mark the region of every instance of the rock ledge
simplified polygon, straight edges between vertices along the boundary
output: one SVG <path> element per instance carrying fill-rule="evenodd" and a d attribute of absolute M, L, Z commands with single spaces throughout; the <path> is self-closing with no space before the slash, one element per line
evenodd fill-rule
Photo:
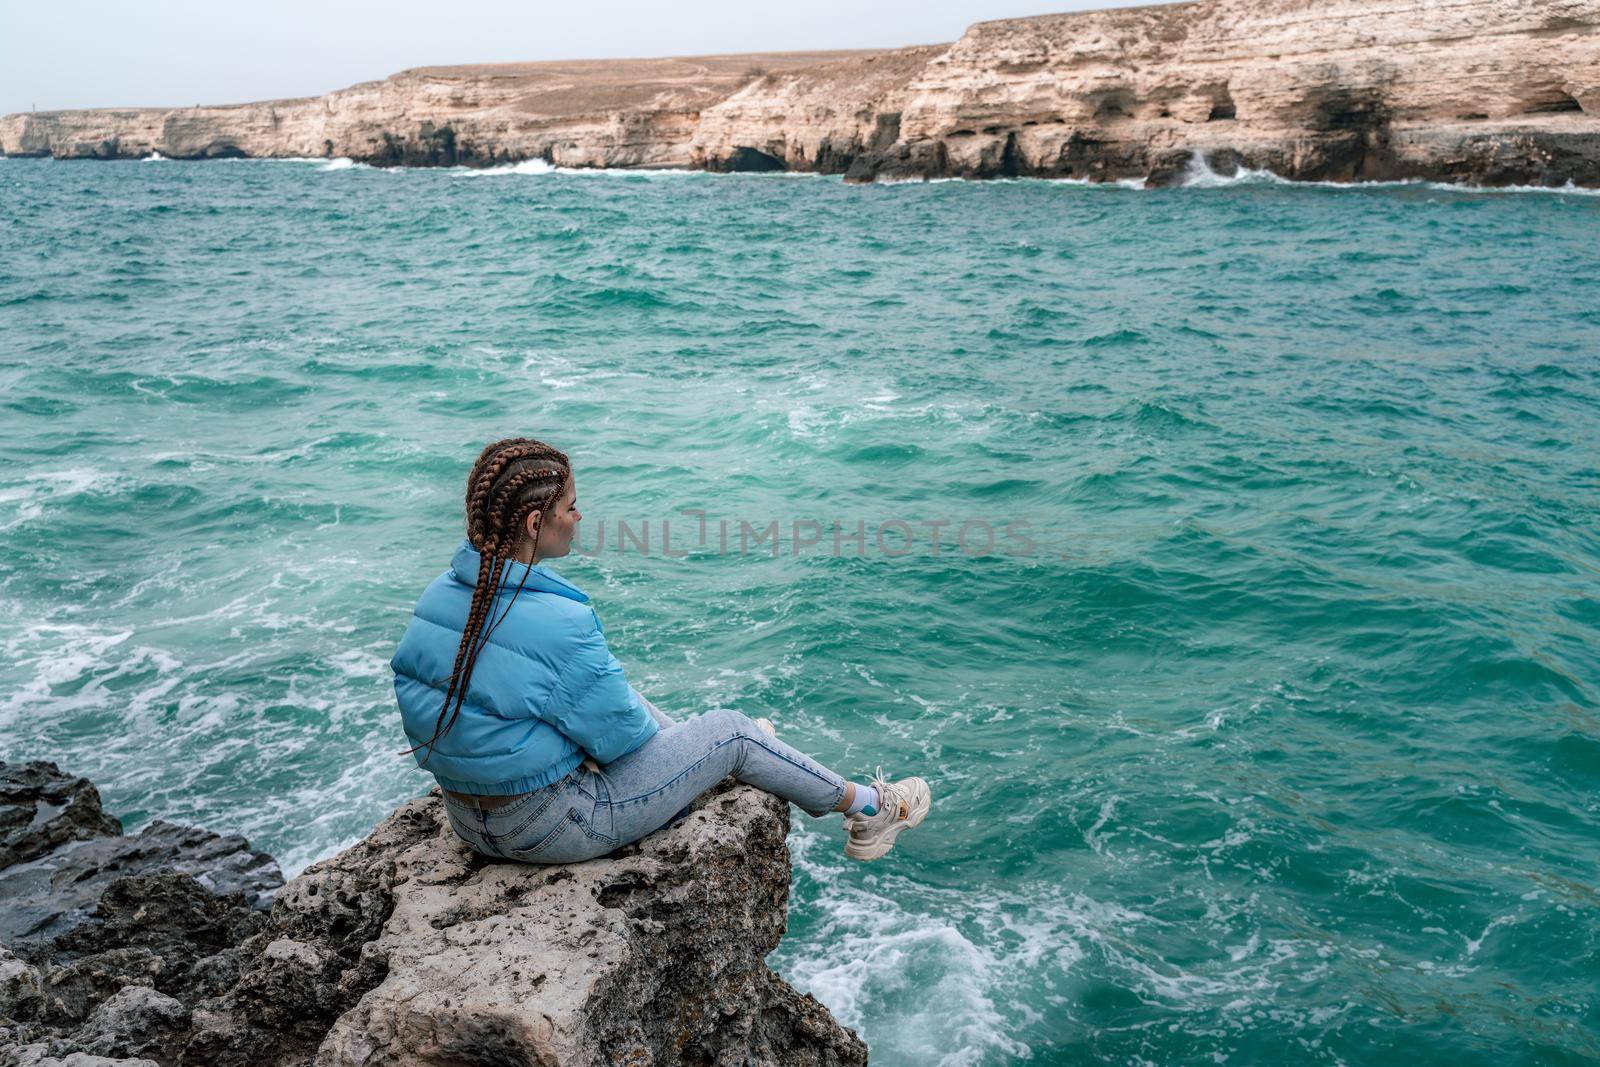
<path fill-rule="evenodd" d="M 789 988 L 763 962 L 784 932 L 789 881 L 786 804 L 731 781 L 704 797 L 682 822 L 599 861 L 548 868 L 489 862 L 453 837 L 435 795 L 405 803 L 361 842 L 276 889 L 276 868 L 240 840 L 156 823 L 187 837 L 168 854 L 116 833 L 91 785 L 38 764 L 0 766 L 0 855 L 23 857 L 0 871 L 0 1065 L 195 1064 L 764 1064 L 825 1066 L 866 1063 L 866 1047 L 812 998 Z M 43 884 L 70 882 L 71 851 L 97 846 L 92 901 L 81 890 L 51 909 Z M 31 887 L 30 908 L 17 907 L 10 885 Z M 117 870 L 105 869 L 108 850 L 123 858 Z"/>

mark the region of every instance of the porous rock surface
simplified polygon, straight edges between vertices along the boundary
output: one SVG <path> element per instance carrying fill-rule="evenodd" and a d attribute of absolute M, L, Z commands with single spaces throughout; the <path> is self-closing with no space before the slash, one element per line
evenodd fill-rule
<path fill-rule="evenodd" d="M 785 927 L 789 874 L 786 804 L 731 781 L 701 799 L 681 822 L 599 861 L 548 867 L 490 862 L 454 838 L 435 795 L 404 804 L 360 843 L 307 870 L 274 893 L 258 866 L 256 905 L 234 881 L 204 883 L 176 862 L 145 868 L 107 883 L 92 906 L 72 897 L 80 921 L 7 936 L 0 950 L 0 1064 L 33 1067 L 165 1064 L 430 1064 L 762 1064 L 824 1066 L 866 1063 L 866 1047 L 814 1000 L 785 985 L 763 962 Z M 100 809 L 91 785 L 35 763 L 21 769 L 0 765 L 0 783 L 31 774 L 78 798 L 78 820 Z M 0 882 L 0 916 L 12 906 Z"/>
<path fill-rule="evenodd" d="M 536 159 L 567 167 L 660 167 L 835 172 L 853 180 L 1028 176 L 1179 184 L 1204 166 L 1229 174 L 1244 165 L 1306 180 L 1434 179 L 1489 184 L 1600 185 L 1600 0 L 1199 0 L 1195 2 L 980 22 L 953 44 L 872 51 L 785 53 L 419 68 L 317 97 L 218 107 L 100 109 L 17 114 L 0 119 L 0 152 L 78 158 L 346 157 L 378 165 L 488 165 Z"/>

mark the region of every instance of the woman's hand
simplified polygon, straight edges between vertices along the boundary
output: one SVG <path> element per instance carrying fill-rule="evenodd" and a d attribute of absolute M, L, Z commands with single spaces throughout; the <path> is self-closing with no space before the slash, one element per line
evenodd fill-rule
<path fill-rule="evenodd" d="M 591 773 L 599 773 L 601 769 L 600 765 L 591 757 L 587 756 L 583 760 L 581 766 Z"/>

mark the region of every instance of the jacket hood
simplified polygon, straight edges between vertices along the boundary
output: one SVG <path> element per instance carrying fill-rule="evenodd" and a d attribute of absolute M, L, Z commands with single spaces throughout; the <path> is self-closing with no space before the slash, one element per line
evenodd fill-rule
<path fill-rule="evenodd" d="M 515 588 L 526 579 L 524 589 L 552 593 L 586 604 L 590 598 L 577 587 L 547 568 L 544 564 L 528 565 L 513 561 L 506 564 L 500 588 Z M 469 586 L 477 586 L 482 555 L 464 538 L 452 557 L 451 570 L 456 579 Z"/>

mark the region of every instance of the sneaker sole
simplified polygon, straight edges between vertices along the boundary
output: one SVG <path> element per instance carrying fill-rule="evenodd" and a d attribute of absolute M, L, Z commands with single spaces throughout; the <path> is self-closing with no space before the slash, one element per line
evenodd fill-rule
<path fill-rule="evenodd" d="M 848 857 L 862 861 L 870 861 L 881 857 L 891 850 L 899 834 L 905 830 L 914 828 L 921 823 L 931 808 L 931 794 L 919 804 L 914 806 L 906 819 L 893 823 L 872 843 L 858 847 L 853 839 L 847 842 L 844 852 Z"/>

